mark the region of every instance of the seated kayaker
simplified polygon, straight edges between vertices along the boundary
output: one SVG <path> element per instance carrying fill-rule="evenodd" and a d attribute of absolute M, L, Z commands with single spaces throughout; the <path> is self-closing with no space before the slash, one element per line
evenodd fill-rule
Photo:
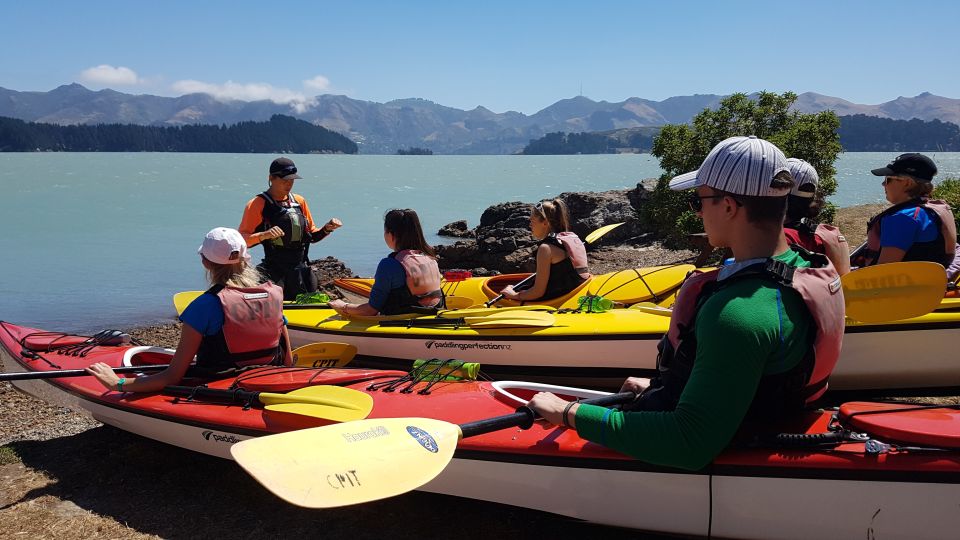
<path fill-rule="evenodd" d="M 850 271 L 850 253 L 847 241 L 837 228 L 831 225 L 817 223 L 815 219 L 819 214 L 824 201 L 821 193 L 816 192 L 820 177 L 811 164 L 801 159 L 791 158 L 787 161 L 794 184 L 789 196 L 784 229 L 788 244 L 800 246 L 810 251 L 826 255 L 841 276 Z"/>
<path fill-rule="evenodd" d="M 670 321 L 668 334 L 661 340 L 656 379 L 629 378 L 623 388 L 640 394 L 626 412 L 566 401 L 550 393 L 538 393 L 529 404 L 549 422 L 571 426 L 583 437 L 650 463 L 696 470 L 705 466 L 730 444 L 746 418 L 759 422 L 782 417 L 803 408 L 824 393 L 828 377 L 838 359 L 844 324 L 845 307 L 839 276 L 826 256 L 791 250 L 782 232 L 787 200 L 792 183 L 784 154 L 772 143 L 753 137 L 732 137 L 715 146 L 697 171 L 675 177 L 669 184 L 673 190 L 695 188 L 688 201 L 701 218 L 712 246 L 730 248 L 736 262 L 712 271 L 692 274 L 681 288 Z"/>
<path fill-rule="evenodd" d="M 956 224 L 950 207 L 945 201 L 929 199 L 933 186 L 932 182 L 938 168 L 929 157 L 916 153 L 907 153 L 899 156 L 885 167 L 872 170 L 872 174 L 885 177 L 883 183 L 886 199 L 893 205 L 868 221 L 867 243 L 854 254 L 852 262 L 856 267 L 903 261 L 929 261 L 942 264 L 946 268 L 950 267 L 955 257 L 957 237 Z"/>
<path fill-rule="evenodd" d="M 212 287 L 192 301 L 178 318 L 182 321 L 181 337 L 168 368 L 158 373 L 134 378 L 118 377 L 108 365 L 97 362 L 86 369 L 109 390 L 140 392 L 153 392 L 178 383 L 187 373 L 195 356 L 197 365 L 192 369 L 198 375 L 212 375 L 234 371 L 250 366 L 269 364 L 292 365 L 292 357 L 283 314 L 283 289 L 268 281 L 261 284 L 261 276 L 249 263 L 250 258 L 244 237 L 234 229 L 219 227 L 208 232 L 198 252 Z"/>
<path fill-rule="evenodd" d="M 517 290 L 512 286 L 505 287 L 501 292 L 504 298 L 523 302 L 552 299 L 563 295 L 575 289 L 592 276 L 588 271 L 585 247 L 580 238 L 574 233 L 570 232 L 569 215 L 565 204 L 559 199 L 541 201 L 535 205 L 530 215 L 530 227 L 532 236 L 541 242 L 536 251 L 536 273 L 531 286 L 522 290 Z"/>
<path fill-rule="evenodd" d="M 368 302 L 363 304 L 353 304 L 338 300 L 330 301 L 330 307 L 342 315 L 389 315 L 405 313 L 428 312 L 443 307 L 443 295 L 441 289 L 441 277 L 434 249 L 425 240 L 417 213 L 411 209 L 392 209 L 384 215 L 384 242 L 393 251 L 378 264 Z"/>

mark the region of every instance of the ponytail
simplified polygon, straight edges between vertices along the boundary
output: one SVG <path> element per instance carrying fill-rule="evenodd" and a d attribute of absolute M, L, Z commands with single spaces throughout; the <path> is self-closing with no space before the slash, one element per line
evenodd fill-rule
<path fill-rule="evenodd" d="M 568 211 L 564 202 L 560 198 L 542 201 L 535 206 L 535 210 L 549 223 L 553 233 L 558 233 L 565 232 L 570 230 L 570 223 Z"/>

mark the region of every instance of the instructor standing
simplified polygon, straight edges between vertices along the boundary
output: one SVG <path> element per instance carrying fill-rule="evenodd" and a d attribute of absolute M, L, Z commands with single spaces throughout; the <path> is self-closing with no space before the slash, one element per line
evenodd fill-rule
<path fill-rule="evenodd" d="M 264 250 L 264 259 L 256 268 L 264 277 L 284 288 L 284 300 L 294 300 L 298 294 L 317 291 L 317 283 L 308 265 L 308 244 L 320 241 L 343 224 L 334 217 L 319 229 L 315 224 L 305 199 L 301 196 L 292 193 L 294 181 L 301 178 L 293 161 L 284 157 L 274 159 L 270 166 L 268 177 L 269 188 L 252 199 L 246 204 L 239 230 L 249 247 L 262 243 Z"/>

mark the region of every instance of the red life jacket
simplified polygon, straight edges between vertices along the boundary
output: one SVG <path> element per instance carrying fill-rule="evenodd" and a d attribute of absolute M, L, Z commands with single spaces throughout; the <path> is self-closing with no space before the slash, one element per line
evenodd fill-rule
<path fill-rule="evenodd" d="M 572 264 L 576 272 L 584 279 L 589 279 L 591 275 L 588 270 L 588 264 L 585 246 L 579 237 L 574 232 L 562 232 L 555 235 L 560 242 Z"/>
<path fill-rule="evenodd" d="M 418 304 L 422 307 L 436 307 L 442 298 L 441 285 L 441 276 L 436 259 L 416 250 L 402 250 L 396 254 L 395 258 L 403 267 L 406 274 L 406 284 L 411 295 L 417 299 Z"/>
<path fill-rule="evenodd" d="M 697 311 L 711 295 L 730 283 L 747 278 L 759 278 L 790 287 L 801 295 L 814 323 L 815 330 L 809 353 L 798 365 L 785 373 L 766 375 L 761 379 L 751 411 L 755 416 L 768 416 L 799 409 L 817 399 L 826 391 L 828 378 L 838 360 L 844 329 L 845 307 L 840 280 L 835 269 L 825 256 L 797 250 L 818 267 L 795 268 L 773 259 L 757 259 L 707 272 L 696 272 L 687 278 L 679 291 L 672 313 L 669 330 L 660 343 L 657 367 L 659 375 L 648 390 L 649 396 L 641 396 L 638 407 L 647 410 L 673 410 L 692 371 L 696 355 L 695 327 Z"/>
<path fill-rule="evenodd" d="M 945 201 L 919 198 L 892 206 L 871 219 L 868 224 L 866 248 L 863 252 L 863 266 L 876 264 L 880 254 L 881 227 L 882 219 L 905 208 L 916 208 L 916 212 L 925 211 L 938 228 L 937 238 L 929 242 L 916 242 L 906 251 L 903 261 L 928 261 L 942 264 L 945 268 L 950 266 L 954 260 L 957 241 L 957 233 L 955 220 L 949 205 Z"/>
<path fill-rule="evenodd" d="M 198 366 L 213 371 L 272 363 L 283 359 L 283 350 L 280 341 L 283 323 L 283 290 L 277 285 L 267 282 L 257 287 L 241 288 L 215 286 L 206 292 L 218 296 L 223 309 L 224 323 L 221 332 L 212 336 L 204 336 L 197 357 Z"/>

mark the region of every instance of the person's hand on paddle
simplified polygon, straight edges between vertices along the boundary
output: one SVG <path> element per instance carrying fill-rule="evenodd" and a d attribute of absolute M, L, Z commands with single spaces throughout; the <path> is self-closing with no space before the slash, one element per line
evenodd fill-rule
<path fill-rule="evenodd" d="M 85 368 L 85 371 L 96 378 L 103 386 L 109 390 L 116 390 L 117 388 L 120 377 L 116 375 L 111 367 L 106 364 L 101 362 L 97 362 Z"/>
<path fill-rule="evenodd" d="M 574 420 L 576 410 L 580 405 L 562 399 L 550 392 L 539 392 L 528 402 L 528 406 L 545 420 L 555 425 L 568 425 L 570 428 L 575 428 Z M 567 423 L 565 424 L 563 416 L 566 411 Z"/>
<path fill-rule="evenodd" d="M 630 377 L 624 381 L 619 392 L 631 392 L 638 395 L 650 386 L 650 378 Z"/>
<path fill-rule="evenodd" d="M 513 300 L 517 298 L 518 294 L 514 289 L 513 285 L 508 285 L 502 289 L 500 293 L 504 298 Z"/>

